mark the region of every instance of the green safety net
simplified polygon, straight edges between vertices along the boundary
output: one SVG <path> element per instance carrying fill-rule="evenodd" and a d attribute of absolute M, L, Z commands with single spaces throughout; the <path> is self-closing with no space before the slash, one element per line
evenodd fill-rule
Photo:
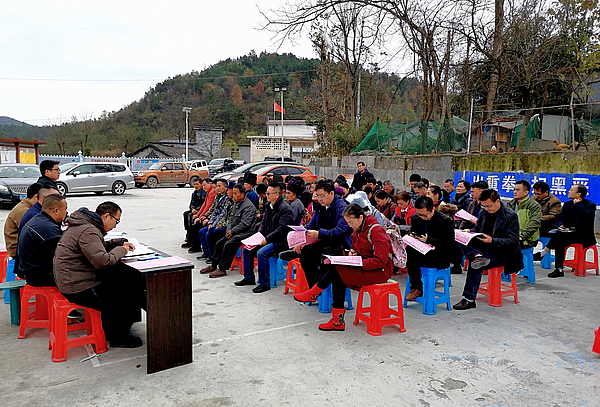
<path fill-rule="evenodd" d="M 361 142 L 352 153 L 368 151 L 396 153 L 400 154 L 429 153 L 433 150 L 437 152 L 456 151 L 466 148 L 466 140 L 468 132 L 468 122 L 454 116 L 453 121 L 445 120 L 440 129 L 440 121 L 433 121 L 425 122 L 417 121 L 405 124 L 391 122 L 387 123 L 376 122 Z M 424 151 L 421 151 L 421 136 L 422 132 L 426 136 Z"/>
<path fill-rule="evenodd" d="M 526 133 L 525 146 L 525 150 L 528 150 L 531 139 L 537 139 L 541 138 L 540 124 L 540 120 L 538 116 L 534 116 L 530 121 L 527 127 Z M 523 125 L 522 121 L 514 129 L 510 146 L 516 148 L 518 145 L 519 140 Z"/>

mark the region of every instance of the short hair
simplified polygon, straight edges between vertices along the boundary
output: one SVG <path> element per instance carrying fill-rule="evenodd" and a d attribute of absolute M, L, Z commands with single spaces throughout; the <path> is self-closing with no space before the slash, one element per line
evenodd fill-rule
<path fill-rule="evenodd" d="M 285 189 L 281 183 L 276 182 L 272 182 L 267 186 L 276 189 L 278 189 L 278 193 L 280 193 L 281 194 Z"/>
<path fill-rule="evenodd" d="M 95 212 L 99 215 L 101 216 L 107 213 L 113 216 L 119 212 L 123 213 L 121 208 L 120 208 L 118 204 L 115 203 L 110 201 L 107 201 L 102 203 L 96 208 Z"/>
<path fill-rule="evenodd" d="M 26 196 L 29 199 L 33 198 L 36 194 L 37 195 L 41 187 L 41 185 L 36 182 L 36 183 L 31 184 L 27 189 Z"/>
<path fill-rule="evenodd" d="M 431 198 L 424 196 L 417 198 L 414 205 L 415 209 L 421 209 L 426 208 L 430 213 L 433 209 L 433 201 Z"/>
<path fill-rule="evenodd" d="M 525 180 L 519 180 L 515 182 L 515 185 L 523 185 L 527 191 L 529 191 L 531 190 L 531 186 L 529 182 Z"/>
<path fill-rule="evenodd" d="M 396 201 L 400 199 L 406 202 L 410 202 L 411 201 L 411 197 L 409 192 L 405 191 L 400 191 L 396 196 Z"/>
<path fill-rule="evenodd" d="M 357 161 L 357 166 L 360 164 L 364 165 L 362 166 L 366 166 L 366 165 L 363 161 L 359 161 L 358 163 Z"/>
<path fill-rule="evenodd" d="M 258 194 L 265 194 L 267 190 L 267 185 L 263 183 L 260 183 L 255 187 L 257 195 Z"/>
<path fill-rule="evenodd" d="M 215 184 L 219 182 L 220 182 L 225 186 L 229 185 L 228 184 L 228 181 L 222 178 L 219 178 L 214 181 Z"/>
<path fill-rule="evenodd" d="M 363 191 L 363 193 L 364 191 L 366 195 L 371 194 L 373 193 L 373 189 L 369 186 L 364 186 Z"/>
<path fill-rule="evenodd" d="M 471 185 L 468 181 L 464 180 L 460 180 L 458 183 L 458 184 L 462 183 L 466 190 L 469 191 L 471 187 Z"/>
<path fill-rule="evenodd" d="M 386 192 L 382 190 L 378 190 L 375 195 L 376 198 L 384 200 L 388 198 L 389 196 Z"/>
<path fill-rule="evenodd" d="M 488 182 L 483 180 L 478 180 L 480 181 L 476 181 L 471 184 L 471 189 L 475 188 L 479 189 L 484 190 L 489 188 Z"/>
<path fill-rule="evenodd" d="M 432 193 L 439 196 L 440 198 L 440 200 L 443 196 L 442 190 L 439 186 L 435 185 L 433 185 L 428 188 L 432 191 Z"/>
<path fill-rule="evenodd" d="M 430 184 L 428 179 L 426 178 L 421 178 L 421 182 L 427 187 L 429 187 L 429 183 Z"/>
<path fill-rule="evenodd" d="M 214 178 L 216 179 L 214 179 L 210 182 L 214 185 L 216 185 L 218 180 L 219 179 Z"/>
<path fill-rule="evenodd" d="M 366 215 L 365 210 L 359 205 L 355 203 L 350 203 L 352 204 L 347 205 L 343 211 L 342 216 L 346 217 L 346 216 L 358 219 L 361 215 Z"/>
<path fill-rule="evenodd" d="M 454 186 L 454 182 L 453 179 L 447 179 L 443 182 L 445 183 L 449 183 L 453 186 Z"/>
<path fill-rule="evenodd" d="M 212 182 L 211 178 L 208 177 L 203 179 L 202 178 L 202 182 L 212 183 Z"/>
<path fill-rule="evenodd" d="M 414 188 L 424 188 L 427 186 L 422 182 L 421 181 L 417 182 L 414 186 Z"/>
<path fill-rule="evenodd" d="M 497 200 L 500 199 L 499 193 L 496 190 L 492 189 L 486 189 L 481 192 L 481 193 L 479 197 L 479 202 L 483 202 L 489 199 L 493 202 L 499 201 Z"/>
<path fill-rule="evenodd" d="M 201 183 L 203 181 L 199 178 L 195 177 L 193 180 L 193 183 L 197 182 Z"/>
<path fill-rule="evenodd" d="M 370 183 L 375 184 L 377 183 L 376 178 L 372 177 L 370 177 L 366 179 L 366 183 Z"/>
<path fill-rule="evenodd" d="M 580 184 L 575 184 L 573 185 L 577 187 L 577 192 L 580 194 L 581 198 L 585 198 L 585 197 L 587 194 L 587 189 L 584 185 Z"/>
<path fill-rule="evenodd" d="M 335 187 L 333 181 L 329 179 L 324 179 L 319 181 L 318 181 L 317 185 L 316 183 L 315 191 L 321 189 L 322 189 L 328 193 L 333 192 L 335 191 Z"/>
<path fill-rule="evenodd" d="M 339 186 L 345 189 L 350 189 L 350 187 L 348 183 L 346 182 L 341 182 L 340 181 Z"/>
<path fill-rule="evenodd" d="M 241 194 L 245 194 L 246 192 L 245 186 L 244 185 L 240 183 L 236 183 L 233 187 L 233 188 L 238 190 Z"/>
<path fill-rule="evenodd" d="M 58 192 L 56 189 L 52 188 L 47 188 L 41 187 L 38 191 L 38 198 L 39 200 L 43 200 L 46 196 L 57 193 Z"/>
<path fill-rule="evenodd" d="M 549 192 L 550 189 L 548 184 L 546 182 L 538 181 L 534 183 L 532 188 L 535 190 L 540 190 L 542 193 Z"/>
<path fill-rule="evenodd" d="M 59 203 L 65 201 L 65 198 L 63 197 L 59 194 L 51 194 L 47 196 L 46 196 L 43 202 L 42 206 L 42 210 L 47 211 L 47 210 L 51 210 L 56 208 L 59 207 Z"/>
<path fill-rule="evenodd" d="M 385 180 L 383 183 L 383 185 L 392 185 L 393 187 L 393 184 L 391 180 Z"/>
<path fill-rule="evenodd" d="M 42 176 L 45 176 L 45 172 L 48 170 L 51 170 L 54 165 L 56 165 L 60 164 L 60 161 L 54 160 L 43 160 L 40 164 L 40 172 Z"/>
<path fill-rule="evenodd" d="M 419 182 L 421 181 L 421 177 L 420 175 L 415 173 L 416 174 L 411 174 L 409 178 L 409 182 Z"/>

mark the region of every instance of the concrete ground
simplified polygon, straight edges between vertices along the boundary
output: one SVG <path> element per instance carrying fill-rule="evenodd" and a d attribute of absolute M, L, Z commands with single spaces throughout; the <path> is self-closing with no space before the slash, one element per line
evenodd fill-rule
<path fill-rule="evenodd" d="M 103 200 L 115 200 L 124 210 L 121 223 L 117 228 L 156 248 L 193 260 L 196 266 L 193 275 L 194 360 L 191 364 L 150 375 L 146 374 L 146 347 L 135 349 L 110 349 L 96 359 L 81 363 L 88 354 L 83 347 L 70 349 L 67 362 L 53 363 L 47 346 L 48 330 L 29 330 L 25 340 L 17 339 L 18 327 L 10 325 L 9 306 L 0 303 L 0 406 L 126 406 L 135 405 L 158 406 L 364 406 L 600 406 L 600 355 L 591 352 L 595 332 L 600 324 L 598 298 L 599 276 L 589 274 L 584 279 L 569 273 L 562 279 L 549 279 L 536 263 L 537 284 L 529 284 L 519 277 L 519 305 L 507 298 L 501 308 L 489 307 L 486 297 L 479 296 L 476 309 L 459 312 L 439 306 L 435 316 L 425 316 L 419 303 L 404 309 L 406 332 L 401 334 L 397 327 L 386 327 L 380 337 L 368 335 L 364 324 L 353 326 L 354 310 L 346 313 L 346 332 L 320 332 L 316 325 L 329 319 L 329 315 L 319 313 L 317 306 L 305 306 L 294 301 L 291 294 L 284 295 L 282 286 L 262 294 L 253 294 L 250 287 L 235 287 L 232 283 L 241 277 L 236 272 L 219 279 L 210 279 L 197 271 L 206 265 L 179 247 L 183 240 L 182 213 L 187 208 L 191 188 L 134 189 L 119 197 L 88 195 L 67 197 L 70 212 L 84 205 L 93 210 Z M 452 305 L 460 300 L 465 274 L 453 276 Z M 134 324 L 135 334 L 145 339 L 145 323 Z M 405 275 L 396 276 L 404 293 Z M 0 210 L 2 225 L 9 210 Z"/>

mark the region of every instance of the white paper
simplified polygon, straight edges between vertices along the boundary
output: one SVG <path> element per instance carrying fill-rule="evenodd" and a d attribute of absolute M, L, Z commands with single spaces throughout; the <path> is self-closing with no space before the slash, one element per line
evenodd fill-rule
<path fill-rule="evenodd" d="M 423 242 L 409 235 L 407 235 L 402 238 L 403 242 L 410 246 L 416 250 L 423 254 L 425 254 L 434 249 L 435 249 L 435 247 L 426 243 Z"/>
<path fill-rule="evenodd" d="M 469 244 L 472 239 L 476 236 L 480 236 L 483 235 L 479 233 L 469 232 L 458 229 L 454 231 L 455 237 L 455 241 L 466 246 L 467 245 Z"/>
<path fill-rule="evenodd" d="M 473 220 L 477 221 L 477 217 L 474 216 L 466 211 L 462 209 L 455 214 L 456 217 L 469 221 Z"/>
<path fill-rule="evenodd" d="M 246 247 L 246 249 L 250 250 L 260 245 L 260 243 L 266 238 L 259 232 L 258 232 L 253 235 L 241 241 Z"/>
<path fill-rule="evenodd" d="M 357 266 L 361 267 L 363 266 L 362 257 L 360 256 L 335 256 L 325 255 L 325 257 L 331 261 L 331 264 L 338 265 Z"/>

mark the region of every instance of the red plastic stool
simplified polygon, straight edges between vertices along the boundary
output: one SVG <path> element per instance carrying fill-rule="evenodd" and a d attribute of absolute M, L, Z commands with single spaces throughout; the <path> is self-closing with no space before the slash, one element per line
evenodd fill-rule
<path fill-rule="evenodd" d="M 0 283 L 2 283 L 6 281 L 6 272 L 8 264 L 8 261 L 9 255 L 6 249 L 2 248 L 4 249 L 0 249 Z"/>
<path fill-rule="evenodd" d="M 597 331 L 595 331 L 595 339 L 592 350 L 593 352 L 598 353 L 600 354 L 600 329 L 599 327 Z"/>
<path fill-rule="evenodd" d="M 35 287 L 26 284 L 21 291 L 21 317 L 19 339 L 26 339 L 25 330 L 31 328 L 39 328 L 50 329 L 50 323 L 51 309 L 54 295 L 59 292 L 56 286 L 52 287 Z M 35 295 L 35 303 L 28 302 Z M 33 309 L 29 308 L 33 305 Z"/>
<path fill-rule="evenodd" d="M 367 332 L 371 335 L 377 336 L 381 335 L 382 327 L 390 325 L 399 325 L 401 332 L 405 332 L 401 294 L 398 282 L 386 282 L 386 283 L 364 286 L 360 289 L 354 325 L 357 325 L 360 319 L 367 324 Z M 389 295 L 393 295 L 397 297 L 398 311 L 389 307 Z M 370 298 L 370 307 L 363 307 L 363 296 L 366 291 Z"/>
<path fill-rule="evenodd" d="M 309 287 L 303 270 L 299 259 L 295 259 L 288 262 L 286 280 L 284 294 L 288 293 L 290 289 L 296 294 L 301 293 L 306 291 L 311 287 Z"/>
<path fill-rule="evenodd" d="M 245 246 L 243 244 L 238 250 L 232 261 L 230 269 L 230 271 L 233 271 L 235 267 L 239 267 L 240 274 L 243 274 L 243 250 Z M 238 256 L 239 253 L 239 258 Z"/>
<path fill-rule="evenodd" d="M 598 253 L 596 245 L 591 246 L 584 249 L 582 244 L 573 244 L 565 248 L 565 259 L 563 264 L 565 267 L 569 267 L 573 269 L 575 276 L 585 277 L 588 269 L 596 270 L 596 275 L 600 275 L 600 271 L 598 265 Z M 573 247 L 575 251 L 573 260 L 566 260 L 566 256 L 567 250 L 572 247 Z M 591 262 L 586 261 L 586 255 L 590 248 L 593 252 L 594 260 Z"/>
<path fill-rule="evenodd" d="M 515 303 L 519 303 L 517 293 L 516 278 L 515 273 L 511 274 L 511 286 L 502 284 L 501 276 L 504 270 L 504 267 L 496 267 L 488 270 L 488 282 L 480 284 L 478 294 L 480 294 L 488 296 L 490 306 L 498 307 L 502 307 L 502 298 L 508 296 L 513 296 Z"/>
<path fill-rule="evenodd" d="M 67 360 L 67 350 L 72 347 L 81 346 L 88 344 L 95 344 L 96 353 L 100 354 L 107 351 L 106 339 L 102 328 L 101 315 L 99 311 L 89 308 L 84 307 L 71 303 L 60 293 L 56 293 L 53 298 L 52 309 L 49 346 L 52 350 L 52 362 L 62 362 Z M 67 324 L 69 313 L 75 309 L 83 309 L 85 313 L 85 322 L 73 324 Z M 67 333 L 86 329 L 86 335 L 73 338 L 68 338 Z"/>

